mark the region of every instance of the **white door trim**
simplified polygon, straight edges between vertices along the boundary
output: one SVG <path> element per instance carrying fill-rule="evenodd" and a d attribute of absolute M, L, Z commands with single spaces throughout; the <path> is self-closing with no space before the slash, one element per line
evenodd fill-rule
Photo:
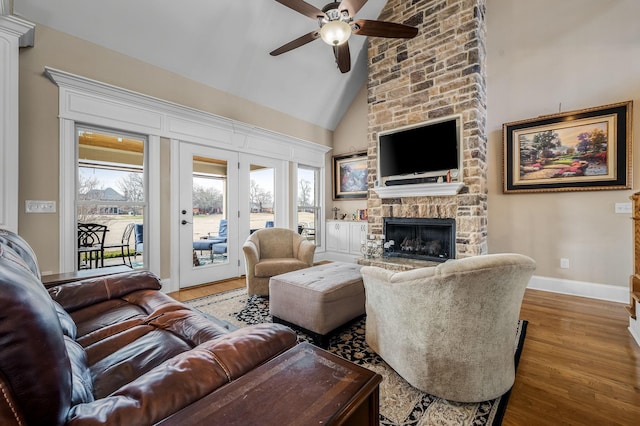
<path fill-rule="evenodd" d="M 60 156 L 60 272 L 73 272 L 75 256 L 67 248 L 75 245 L 75 233 L 73 195 L 75 187 L 75 176 L 69 176 L 75 168 L 75 142 L 75 123 L 108 128 L 146 135 L 149 141 L 149 164 L 148 221 L 149 233 L 145 232 L 149 249 L 149 269 L 160 277 L 160 254 L 159 247 L 160 209 L 159 176 L 160 159 L 158 141 L 162 137 L 252 154 L 324 168 L 325 154 L 332 149 L 326 146 L 306 141 L 198 110 L 49 67 L 45 67 L 45 75 L 59 87 Z M 173 217 L 176 204 L 172 195 L 172 220 L 171 241 L 176 241 L 178 223 Z M 168 281 L 172 287 L 177 285 L 177 277 L 172 258 L 171 276 Z M 172 142 L 172 170 L 177 170 L 173 161 L 174 144 Z M 172 194 L 179 189 L 171 185 Z"/>

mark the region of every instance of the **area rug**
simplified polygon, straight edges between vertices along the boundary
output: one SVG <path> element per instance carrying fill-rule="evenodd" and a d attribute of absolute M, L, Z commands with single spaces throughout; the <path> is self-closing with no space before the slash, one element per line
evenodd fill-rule
<path fill-rule="evenodd" d="M 380 388 L 380 425 L 389 426 L 401 425 L 406 426 L 455 425 L 473 426 L 501 424 L 510 392 L 494 400 L 478 403 L 461 403 L 448 401 L 420 391 L 412 387 L 367 346 L 365 339 L 365 322 L 364 318 L 346 325 L 342 330 L 331 338 L 328 351 L 380 374 L 383 378 Z M 242 327 L 252 324 L 272 322 L 269 312 L 269 297 L 255 296 L 249 297 L 243 288 L 200 298 L 185 303 L 206 315 L 211 316 L 227 324 L 229 328 Z M 514 354 L 517 365 L 526 333 L 527 322 L 521 319 L 515 332 Z M 299 341 L 313 341 L 309 336 L 297 331 Z"/>

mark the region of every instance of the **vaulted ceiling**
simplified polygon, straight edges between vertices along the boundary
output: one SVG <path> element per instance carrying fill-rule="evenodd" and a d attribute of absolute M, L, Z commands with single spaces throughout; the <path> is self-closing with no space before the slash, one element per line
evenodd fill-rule
<path fill-rule="evenodd" d="M 349 40 L 352 64 L 350 73 L 342 74 L 337 68 L 332 48 L 319 39 L 279 56 L 270 56 L 269 52 L 294 39 L 318 28 L 315 21 L 282 5 L 274 0 L 111 0 L 107 1 L 89 0 L 14 0 L 14 13 L 26 19 L 119 52 L 207 85 L 331 130 L 335 128 L 365 80 L 367 73 L 367 54 L 366 37 L 354 35 Z M 362 19 L 377 19 L 387 0 L 369 0 L 355 17 Z M 305 0 L 320 9 L 328 2 L 324 0 Z"/>

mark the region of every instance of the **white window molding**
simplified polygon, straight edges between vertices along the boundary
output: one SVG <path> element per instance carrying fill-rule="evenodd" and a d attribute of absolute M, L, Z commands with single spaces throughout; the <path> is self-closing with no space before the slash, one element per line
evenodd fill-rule
<path fill-rule="evenodd" d="M 149 188 L 148 195 L 149 209 L 145 226 L 150 232 L 145 234 L 150 271 L 160 276 L 160 251 L 158 242 L 160 227 L 160 203 L 159 182 L 160 153 L 159 140 L 163 137 L 176 141 L 185 141 L 225 149 L 310 165 L 323 168 L 325 155 L 331 148 L 252 126 L 244 123 L 194 109 L 56 69 L 45 67 L 45 75 L 59 87 L 60 155 L 60 272 L 74 271 L 75 255 L 68 247 L 74 247 L 75 230 L 73 193 L 75 188 L 75 123 L 105 127 L 147 135 L 149 142 Z"/>

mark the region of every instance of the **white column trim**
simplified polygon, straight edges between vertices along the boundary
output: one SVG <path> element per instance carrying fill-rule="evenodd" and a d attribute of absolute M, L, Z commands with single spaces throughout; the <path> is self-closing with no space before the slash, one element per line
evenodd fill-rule
<path fill-rule="evenodd" d="M 75 127 L 74 120 L 59 118 L 59 201 L 58 205 L 59 213 L 59 271 L 66 272 L 74 271 L 76 267 L 77 237 L 75 202 L 76 174 Z M 75 248 L 70 251 L 70 247 Z"/>
<path fill-rule="evenodd" d="M 148 178 L 147 183 L 148 187 L 147 210 L 145 213 L 145 226 L 148 230 L 145 234 L 145 243 L 144 250 L 147 255 L 149 270 L 161 278 L 160 241 L 160 207 L 161 203 L 160 198 L 160 137 L 156 135 L 149 135 L 147 158 L 148 164 L 147 170 Z"/>
<path fill-rule="evenodd" d="M 0 226 L 18 233 L 19 191 L 18 177 L 19 173 L 19 119 L 18 115 L 19 107 L 19 48 L 33 45 L 33 35 L 35 26 L 27 21 L 8 15 L 2 15 L 0 19 L 0 165 L 1 169 L 0 174 Z M 3 3 L 3 14 L 8 12 Z"/>

